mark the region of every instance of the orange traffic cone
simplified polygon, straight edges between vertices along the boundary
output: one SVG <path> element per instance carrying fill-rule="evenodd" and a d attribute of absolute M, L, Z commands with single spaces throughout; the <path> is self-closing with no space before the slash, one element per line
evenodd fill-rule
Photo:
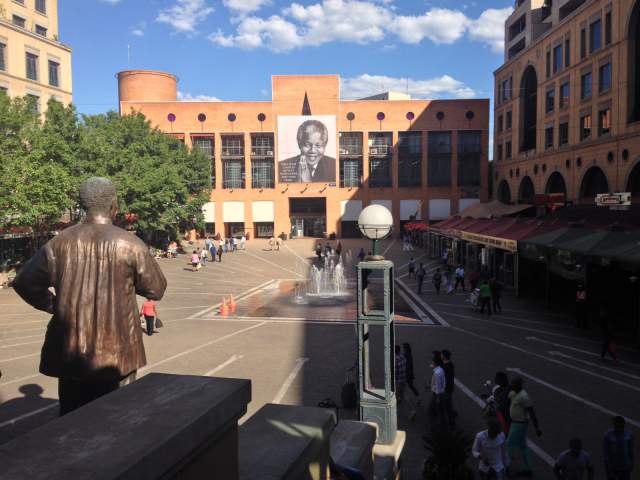
<path fill-rule="evenodd" d="M 232 295 L 230 295 L 230 298 L 228 304 L 229 307 L 231 312 L 235 312 L 237 308 L 237 305 Z"/>
<path fill-rule="evenodd" d="M 224 316 L 228 315 L 229 313 L 229 308 L 226 302 L 226 300 L 223 296 L 220 309 L 220 314 Z"/>

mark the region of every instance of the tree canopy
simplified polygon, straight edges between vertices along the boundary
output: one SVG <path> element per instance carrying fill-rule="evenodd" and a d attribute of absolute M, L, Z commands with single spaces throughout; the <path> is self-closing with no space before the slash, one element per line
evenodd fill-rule
<path fill-rule="evenodd" d="M 66 215 L 73 221 L 79 219 L 78 188 L 81 182 L 92 176 L 103 176 L 111 179 L 117 185 L 120 210 L 136 230 L 142 231 L 149 238 L 159 232 L 173 233 L 203 226 L 202 205 L 207 201 L 209 194 L 210 159 L 197 150 L 190 151 L 178 140 L 164 134 L 151 126 L 149 121 L 140 113 L 122 116 L 115 112 L 97 115 L 78 115 L 73 105 L 65 106 L 54 100 L 50 100 L 45 115 L 38 115 L 34 110 L 34 105 L 26 98 L 9 98 L 0 94 L 0 223 L 0 229 L 15 226 L 28 226 L 37 231 L 45 231 Z"/>

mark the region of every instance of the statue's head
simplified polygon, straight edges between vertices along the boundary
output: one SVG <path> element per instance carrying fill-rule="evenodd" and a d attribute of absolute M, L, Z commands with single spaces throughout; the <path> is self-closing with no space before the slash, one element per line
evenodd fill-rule
<path fill-rule="evenodd" d="M 91 177 L 83 182 L 80 187 L 80 199 L 82 208 L 86 211 L 87 215 L 94 216 L 105 216 L 113 219 L 117 213 L 118 209 L 117 196 L 115 185 L 109 179 L 101 177 Z"/>

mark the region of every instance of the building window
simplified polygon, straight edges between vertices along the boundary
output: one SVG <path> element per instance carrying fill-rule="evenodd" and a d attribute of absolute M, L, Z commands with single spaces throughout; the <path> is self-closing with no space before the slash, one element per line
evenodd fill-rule
<path fill-rule="evenodd" d="M 580 117 L 580 140 L 583 141 L 589 139 L 591 136 L 592 120 L 592 116 L 590 113 L 584 115 Z"/>
<path fill-rule="evenodd" d="M 481 172 L 482 144 L 481 140 L 482 138 L 480 131 L 458 131 L 458 186 L 467 186 L 480 187 Z"/>
<path fill-rule="evenodd" d="M 553 127 L 549 127 L 545 129 L 545 149 L 549 149 L 553 148 L 554 142 L 554 129 Z"/>
<path fill-rule="evenodd" d="M 5 71 L 6 69 L 6 44 L 0 42 L 0 71 Z"/>
<path fill-rule="evenodd" d="M 56 61 L 49 60 L 48 64 L 49 68 L 49 84 L 52 86 L 59 87 L 59 67 L 60 67 L 59 63 L 55 62 Z"/>
<path fill-rule="evenodd" d="M 612 16 L 611 12 L 607 12 L 605 16 L 605 45 L 610 45 L 612 41 Z"/>
<path fill-rule="evenodd" d="M 35 33 L 41 36 L 46 37 L 47 37 L 47 28 L 44 27 L 39 25 L 36 25 L 35 28 Z"/>
<path fill-rule="evenodd" d="M 598 19 L 590 25 L 589 29 L 590 53 L 593 53 L 601 48 L 601 20 Z"/>
<path fill-rule="evenodd" d="M 635 2 L 629 21 L 627 55 L 628 74 L 627 79 L 627 108 L 628 116 L 627 121 L 630 123 L 640 121 L 640 24 L 640 2 Z"/>
<path fill-rule="evenodd" d="M 216 175 L 215 166 L 214 141 L 214 136 L 198 136 L 196 137 L 192 137 L 192 144 L 193 148 L 198 150 L 202 152 L 210 161 L 210 185 L 213 190 L 215 187 L 215 179 Z"/>
<path fill-rule="evenodd" d="M 585 73 L 581 77 L 581 99 L 589 99 L 592 95 L 592 72 Z"/>
<path fill-rule="evenodd" d="M 8 88 L 3 86 L 0 86 L 0 95 L 8 95 Z"/>
<path fill-rule="evenodd" d="M 361 157 L 363 153 L 363 136 L 362 132 L 339 132 L 339 152 L 340 156 L 357 156 Z"/>
<path fill-rule="evenodd" d="M 363 175 L 362 158 L 340 158 L 340 187 L 346 188 L 359 187 L 362 185 L 362 177 Z"/>
<path fill-rule="evenodd" d="M 428 162 L 427 166 L 428 174 L 428 186 L 451 186 L 451 168 L 452 146 L 451 132 L 446 131 L 428 132 Z"/>
<path fill-rule="evenodd" d="M 244 135 L 223 135 L 221 141 L 222 139 L 222 157 L 231 158 L 244 158 Z"/>
<path fill-rule="evenodd" d="M 586 31 L 585 29 L 581 29 L 580 34 L 580 59 L 584 59 L 586 55 Z"/>
<path fill-rule="evenodd" d="M 607 63 L 599 67 L 599 92 L 602 93 L 610 90 L 611 86 L 612 78 L 611 79 L 612 74 L 612 70 L 611 63 Z"/>
<path fill-rule="evenodd" d="M 251 168 L 252 166 L 252 188 L 275 188 L 275 170 L 273 157 L 270 159 L 252 159 Z"/>
<path fill-rule="evenodd" d="M 563 49 L 562 44 L 560 44 L 553 49 L 553 72 L 554 74 L 562 70 L 563 56 Z"/>
<path fill-rule="evenodd" d="M 512 92 L 511 94 L 512 86 L 512 77 L 508 77 L 510 78 L 503 80 L 502 84 L 501 85 L 501 101 L 509 101 L 512 97 Z"/>
<path fill-rule="evenodd" d="M 504 145 L 500 144 L 498 145 L 497 146 L 497 151 L 496 156 L 497 156 L 496 160 L 499 161 L 501 161 L 503 156 L 503 146 Z"/>
<path fill-rule="evenodd" d="M 368 142 L 369 150 L 369 185 L 371 188 L 380 187 L 392 187 L 392 174 L 391 170 L 392 154 L 393 150 L 392 145 L 392 132 L 370 132 Z"/>
<path fill-rule="evenodd" d="M 40 112 L 40 97 L 36 95 L 32 94 L 27 94 L 26 96 L 27 98 L 29 109 L 34 115 L 38 115 Z"/>
<path fill-rule="evenodd" d="M 17 15 L 13 15 L 12 18 L 12 23 L 17 26 L 23 28 L 25 28 L 26 24 L 26 20 L 23 18 Z"/>
<path fill-rule="evenodd" d="M 564 50 L 565 56 L 565 68 L 569 67 L 571 63 L 570 44 L 570 39 L 566 37 L 565 42 Z"/>
<path fill-rule="evenodd" d="M 566 83 L 561 84 L 560 88 L 559 107 L 561 109 L 567 108 L 569 106 L 570 102 L 570 86 L 569 82 L 564 82 Z"/>
<path fill-rule="evenodd" d="M 36 11 L 40 12 L 38 13 L 46 14 L 46 0 L 36 0 L 35 5 Z"/>
<path fill-rule="evenodd" d="M 38 80 L 38 56 L 34 54 L 30 53 L 26 53 L 26 78 L 33 80 Z"/>
<path fill-rule="evenodd" d="M 223 160 L 223 188 L 228 189 L 241 189 L 245 188 L 245 177 L 244 160 Z"/>
<path fill-rule="evenodd" d="M 552 52 L 548 51 L 546 53 L 546 76 L 548 79 L 551 75 L 551 53 Z"/>
<path fill-rule="evenodd" d="M 415 187 L 421 185 L 421 171 L 422 149 L 422 137 L 421 132 L 400 132 L 398 139 L 398 185 L 401 187 Z"/>
<path fill-rule="evenodd" d="M 537 75 L 535 69 L 531 65 L 526 68 L 521 81 L 520 92 L 521 90 L 520 101 L 520 113 L 522 121 L 519 122 L 520 126 L 520 151 L 524 151 L 535 150 L 537 145 L 537 108 L 538 104 L 537 95 L 538 88 Z"/>
<path fill-rule="evenodd" d="M 512 155 L 512 145 L 511 141 L 507 141 L 505 144 L 505 159 L 511 159 Z"/>
<path fill-rule="evenodd" d="M 598 117 L 598 135 L 601 136 L 609 135 L 611 130 L 611 109 L 608 107 L 599 110 Z"/>
<path fill-rule="evenodd" d="M 503 130 L 503 116 L 501 115 L 499 115 L 497 121 L 497 129 L 498 133 L 501 133 Z"/>
<path fill-rule="evenodd" d="M 555 105 L 555 90 L 556 89 L 547 91 L 546 96 L 546 108 L 545 106 L 546 113 L 550 113 L 554 111 Z"/>
<path fill-rule="evenodd" d="M 562 146 L 568 144 L 569 140 L 569 124 L 568 122 L 564 122 L 559 124 L 559 146 Z"/>
<path fill-rule="evenodd" d="M 510 130 L 512 127 L 512 111 L 507 111 L 506 114 L 506 119 L 505 126 L 506 130 Z"/>

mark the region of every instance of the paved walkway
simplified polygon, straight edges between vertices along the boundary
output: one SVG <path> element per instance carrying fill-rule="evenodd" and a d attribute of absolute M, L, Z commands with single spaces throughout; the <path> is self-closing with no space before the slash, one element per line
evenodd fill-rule
<path fill-rule="evenodd" d="M 483 392 L 482 384 L 499 370 L 521 375 L 539 413 L 543 436 L 534 440 L 536 478 L 551 479 L 550 463 L 574 435 L 582 438 L 586 449 L 594 456 L 599 479 L 603 471 L 600 448 L 602 432 L 609 427 L 609 417 L 614 414 L 626 415 L 637 438 L 640 430 L 640 353 L 622 348 L 623 363 L 618 368 L 600 361 L 598 339 L 575 331 L 565 318 L 516 299 L 505 297 L 503 314 L 489 317 L 472 311 L 463 294 L 437 296 L 428 281 L 423 295 L 415 295 L 415 281 L 406 277 L 406 264 L 411 256 L 435 268 L 422 251 L 402 252 L 400 241 L 385 240 L 381 250 L 396 263 L 397 292 L 414 313 L 408 321 L 397 322 L 397 343 L 409 342 L 413 345 L 418 389 L 423 392 L 430 374 L 429 361 L 432 350 L 447 348 L 453 352 L 459 382 L 454 399 L 460 426 L 471 434 L 483 428 L 478 395 Z M 246 251 L 223 255 L 223 263 L 209 264 L 199 272 L 191 272 L 185 256 L 172 260 L 159 260 L 170 286 L 158 309 L 165 326 L 158 335 L 144 338 L 149 363 L 141 373 L 159 372 L 251 378 L 253 393 L 248 416 L 268 402 L 313 405 L 328 397 L 338 401 L 347 370 L 355 361 L 356 348 L 354 323 L 347 318 L 334 319 L 275 310 L 268 308 L 270 296 L 279 297 L 281 288 L 302 278 L 304 267 L 314 256 L 312 240 L 287 241 L 281 251 L 269 251 L 265 241 L 253 240 Z M 26 306 L 12 290 L 0 290 L 0 422 L 0 444 L 57 416 L 57 381 L 38 374 L 39 353 L 48 316 Z M 409 392 L 407 402 L 399 408 L 399 427 L 408 431 L 408 446 L 405 460 L 406 478 L 418 478 L 425 454 L 421 437 L 428 421 L 424 405 L 413 422 L 407 418 L 413 401 Z M 217 312 L 222 296 L 234 295 L 242 315 L 223 319 Z M 361 240 L 342 241 L 345 251 L 369 246 Z M 340 412 L 350 418 L 354 412 Z"/>

